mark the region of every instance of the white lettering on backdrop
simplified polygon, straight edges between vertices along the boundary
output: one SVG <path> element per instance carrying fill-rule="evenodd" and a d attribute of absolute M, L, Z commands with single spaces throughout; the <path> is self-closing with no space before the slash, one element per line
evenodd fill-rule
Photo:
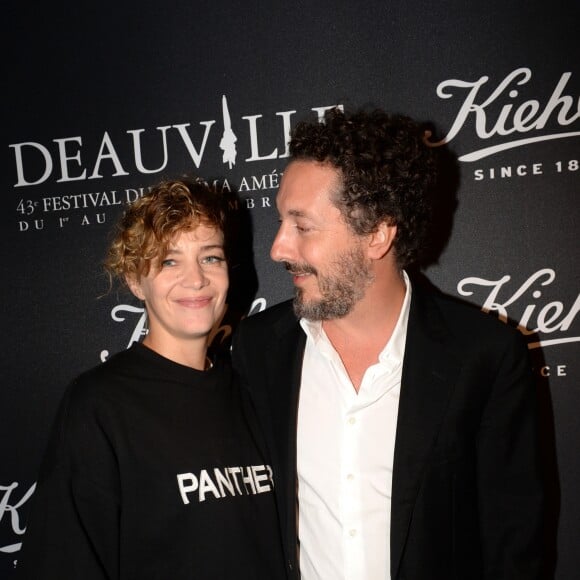
<path fill-rule="evenodd" d="M 543 268 L 534 273 L 517 288 L 508 289 L 511 276 L 506 275 L 496 280 L 491 280 L 479 277 L 468 277 L 461 280 L 457 285 L 457 291 L 462 296 L 472 296 L 474 292 L 471 287 L 484 288 L 488 293 L 482 305 L 482 311 L 497 313 L 500 320 L 507 322 L 509 318 L 518 323 L 518 328 L 525 336 L 540 334 L 551 334 L 557 332 L 567 332 L 580 311 L 580 293 L 576 298 L 571 307 L 567 310 L 562 301 L 552 301 L 540 307 L 537 302 L 542 296 L 541 288 L 551 285 L 556 278 L 555 270 L 548 268 Z M 580 336 L 559 336 L 561 337 L 527 343 L 530 349 L 580 341 Z M 518 309 L 521 314 L 515 314 L 516 303 L 526 299 L 530 302 L 522 310 Z M 502 291 L 505 295 L 500 298 Z"/>
<path fill-rule="evenodd" d="M 451 99 L 456 96 L 456 92 L 465 95 L 450 129 L 444 138 L 436 142 L 425 141 L 435 148 L 450 142 L 464 129 L 468 120 L 473 115 L 476 135 L 483 140 L 498 136 L 505 136 L 543 130 L 553 120 L 561 127 L 570 126 L 580 118 L 580 98 L 563 94 L 572 72 L 563 73 L 549 99 L 544 105 L 537 99 L 527 100 L 516 105 L 511 102 L 504 104 L 499 112 L 492 115 L 491 110 L 496 111 L 503 100 L 514 99 L 519 96 L 519 87 L 528 83 L 533 75 L 529 68 L 521 67 L 508 74 L 487 97 L 482 96 L 483 88 L 489 81 L 489 76 L 484 76 L 472 82 L 455 79 L 444 80 L 437 86 L 437 96 L 442 99 Z M 464 154 L 459 157 L 459 161 L 472 162 L 505 150 L 527 145 L 532 143 L 580 136 L 580 130 L 539 135 L 511 140 Z"/>

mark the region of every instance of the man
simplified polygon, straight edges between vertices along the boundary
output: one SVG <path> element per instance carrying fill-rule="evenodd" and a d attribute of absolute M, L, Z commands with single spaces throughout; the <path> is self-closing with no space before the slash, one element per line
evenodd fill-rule
<path fill-rule="evenodd" d="M 410 284 L 405 268 L 416 262 L 427 243 L 429 196 L 436 175 L 433 153 L 423 142 L 424 131 L 407 117 L 391 117 L 383 112 L 346 114 L 334 109 L 323 124 L 298 125 L 290 144 L 292 159 L 283 176 L 277 199 L 281 225 L 270 252 L 273 259 L 283 263 L 292 276 L 296 291 L 293 305 L 284 303 L 243 321 L 234 342 L 234 360 L 261 420 L 271 453 L 289 575 L 306 579 L 508 580 L 539 578 L 540 570 L 541 489 L 536 453 L 536 426 L 534 389 L 525 345 L 518 332 L 473 308 Z"/>

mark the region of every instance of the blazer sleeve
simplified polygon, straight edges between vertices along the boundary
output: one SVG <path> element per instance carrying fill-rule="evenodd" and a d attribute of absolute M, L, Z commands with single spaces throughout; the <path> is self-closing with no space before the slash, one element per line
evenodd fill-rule
<path fill-rule="evenodd" d="M 477 453 L 478 495 L 480 514 L 484 579 L 489 580 L 532 580 L 541 578 L 542 551 L 543 497 L 538 452 L 537 407 L 536 390 L 527 348 L 519 333 L 512 335 L 511 341 L 499 359 L 490 396 L 484 410 L 477 438 Z"/>
<path fill-rule="evenodd" d="M 21 552 L 16 569 L 16 578 L 22 580 L 116 580 L 119 575 L 119 521 L 120 515 L 117 462 L 109 439 L 101 423 L 98 410 L 87 397 L 79 396 L 75 385 L 66 392 L 54 424 L 44 459 Z"/>

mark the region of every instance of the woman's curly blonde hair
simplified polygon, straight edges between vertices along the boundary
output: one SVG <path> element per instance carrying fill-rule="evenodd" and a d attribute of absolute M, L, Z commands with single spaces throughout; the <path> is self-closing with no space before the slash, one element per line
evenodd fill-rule
<path fill-rule="evenodd" d="M 201 179 L 164 181 L 154 187 L 146 194 L 128 207 L 117 226 L 114 238 L 109 248 L 104 265 L 112 280 L 116 276 L 123 284 L 129 279 L 138 280 L 149 273 L 150 269 L 164 259 L 167 254 L 169 245 L 176 235 L 184 231 L 190 231 L 201 225 L 212 227 L 225 232 L 226 206 L 221 195 Z"/>

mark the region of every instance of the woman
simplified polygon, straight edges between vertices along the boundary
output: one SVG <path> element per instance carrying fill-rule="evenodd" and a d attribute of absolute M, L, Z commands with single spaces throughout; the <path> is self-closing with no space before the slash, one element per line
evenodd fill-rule
<path fill-rule="evenodd" d="M 164 182 L 127 209 L 109 251 L 106 268 L 122 280 L 145 306 L 150 330 L 144 340 L 79 377 L 66 392 L 48 448 L 18 569 L 20 578 L 71 580 L 114 579 L 272 579 L 284 576 L 273 496 L 272 474 L 255 445 L 253 435 L 242 414 L 239 393 L 234 385 L 228 361 L 207 357 L 209 333 L 223 315 L 228 284 L 224 239 L 225 210 L 221 197 L 202 182 Z"/>

